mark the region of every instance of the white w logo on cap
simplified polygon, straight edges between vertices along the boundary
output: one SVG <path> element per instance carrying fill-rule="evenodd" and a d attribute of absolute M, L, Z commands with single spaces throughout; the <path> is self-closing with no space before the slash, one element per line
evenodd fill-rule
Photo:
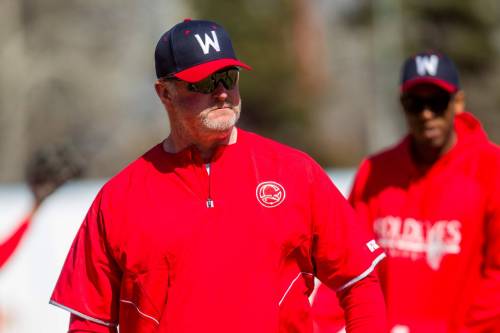
<path fill-rule="evenodd" d="M 216 33 L 212 29 L 211 33 L 213 39 L 209 39 L 211 38 L 205 33 L 204 38 L 205 36 L 205 41 L 202 41 L 200 36 L 201 35 L 197 34 L 194 35 L 205 55 L 209 53 L 209 49 L 211 45 L 215 50 L 215 51 L 220 52 L 219 42 L 218 41 Z"/>
<path fill-rule="evenodd" d="M 427 73 L 432 76 L 435 76 L 437 72 L 439 61 L 439 59 L 437 55 L 432 55 L 428 56 L 417 56 L 415 60 L 416 60 L 417 71 L 419 75 L 423 76 Z"/>

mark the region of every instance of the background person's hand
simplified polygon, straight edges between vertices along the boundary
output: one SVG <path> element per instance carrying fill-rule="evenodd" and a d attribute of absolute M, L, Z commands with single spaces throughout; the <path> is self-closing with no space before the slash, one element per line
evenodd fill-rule
<path fill-rule="evenodd" d="M 70 145 L 47 145 L 36 151 L 32 154 L 27 164 L 25 172 L 25 179 L 33 194 L 35 202 L 35 207 L 37 207 L 49 196 L 69 180 L 81 176 L 84 170 L 84 165 L 82 159 Z"/>

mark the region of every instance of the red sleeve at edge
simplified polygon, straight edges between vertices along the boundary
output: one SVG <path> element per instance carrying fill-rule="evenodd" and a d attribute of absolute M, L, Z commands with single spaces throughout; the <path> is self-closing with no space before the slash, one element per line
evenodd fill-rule
<path fill-rule="evenodd" d="M 9 238 L 5 242 L 0 244 L 0 269 L 4 265 L 16 250 L 22 238 L 26 232 L 31 220 L 28 216 L 21 224 Z"/>
<path fill-rule="evenodd" d="M 368 333 L 366 332 L 377 333 L 388 332 L 387 322 L 384 299 L 375 273 L 373 272 L 365 278 L 357 282 L 351 287 L 337 293 L 337 295 L 344 310 L 347 325 L 346 330 L 351 333 Z"/>
<path fill-rule="evenodd" d="M 117 329 L 114 327 L 109 327 L 86 320 L 71 313 L 68 333 L 117 333 Z"/>

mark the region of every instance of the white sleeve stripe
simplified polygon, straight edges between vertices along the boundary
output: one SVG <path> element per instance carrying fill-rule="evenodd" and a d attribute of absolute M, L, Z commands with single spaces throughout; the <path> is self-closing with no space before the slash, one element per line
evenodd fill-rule
<path fill-rule="evenodd" d="M 82 318 L 93 322 L 99 324 L 109 327 L 116 327 L 119 325 L 112 323 L 111 323 L 98 319 L 91 317 L 80 312 L 63 305 L 56 302 L 50 299 L 49 304 L 50 304 L 60 308 L 69 312 L 77 316 Z"/>
<path fill-rule="evenodd" d="M 385 252 L 379 255 L 379 256 L 375 258 L 369 268 L 363 272 L 363 273 L 356 277 L 351 280 L 336 290 L 337 292 L 345 289 L 351 286 L 357 282 L 361 280 L 370 274 L 374 269 L 379 262 L 386 257 L 386 256 Z"/>
<path fill-rule="evenodd" d="M 122 302 L 134 306 L 138 313 L 144 317 L 153 321 L 158 325 L 159 325 L 159 321 L 155 318 L 154 317 L 147 314 L 141 311 L 137 305 L 131 301 L 121 299 L 120 302 Z"/>
<path fill-rule="evenodd" d="M 278 304 L 280 307 L 282 303 L 288 294 L 290 290 L 295 283 L 302 275 L 303 274 L 309 275 L 313 275 L 312 273 L 304 272 L 299 272 L 297 276 L 294 278 L 285 292 L 279 302 Z"/>

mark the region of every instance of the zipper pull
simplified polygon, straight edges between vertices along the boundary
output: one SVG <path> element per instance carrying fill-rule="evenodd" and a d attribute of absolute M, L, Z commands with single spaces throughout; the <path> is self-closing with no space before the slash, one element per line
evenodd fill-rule
<path fill-rule="evenodd" d="M 206 163 L 205 165 L 208 176 L 208 195 L 206 203 L 207 208 L 214 208 L 214 202 L 211 197 L 211 167 L 210 163 Z"/>
<path fill-rule="evenodd" d="M 208 198 L 206 202 L 207 209 L 208 208 L 214 208 L 214 203 L 212 199 L 210 198 Z"/>

